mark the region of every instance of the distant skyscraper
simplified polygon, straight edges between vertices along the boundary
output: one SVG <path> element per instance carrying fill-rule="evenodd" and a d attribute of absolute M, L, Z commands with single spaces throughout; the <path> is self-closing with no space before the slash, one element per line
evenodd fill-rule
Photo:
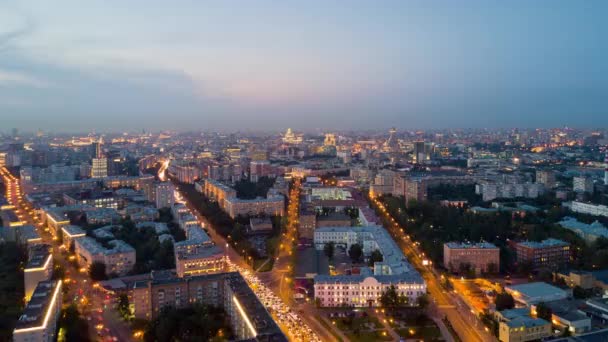
<path fill-rule="evenodd" d="M 414 143 L 414 158 L 417 163 L 423 163 L 426 161 L 430 160 L 434 151 L 434 144 L 430 142 L 418 141 Z"/>
<path fill-rule="evenodd" d="M 107 159 L 104 155 L 102 149 L 102 145 L 103 141 L 101 138 L 99 142 L 93 143 L 95 148 L 95 158 L 92 159 L 91 178 L 104 178 L 108 176 L 108 163 Z"/>
<path fill-rule="evenodd" d="M 396 132 L 396 128 L 392 127 L 389 131 L 389 136 L 387 140 L 383 145 L 383 149 L 388 152 L 393 152 L 398 150 L 398 142 L 396 137 L 395 136 Z"/>
<path fill-rule="evenodd" d="M 326 133 L 325 135 L 324 146 L 336 146 L 336 138 L 335 134 L 331 133 Z"/>

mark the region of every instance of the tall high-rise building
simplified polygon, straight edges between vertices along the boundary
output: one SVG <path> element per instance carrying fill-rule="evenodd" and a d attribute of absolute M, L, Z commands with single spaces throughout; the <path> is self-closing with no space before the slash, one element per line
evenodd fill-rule
<path fill-rule="evenodd" d="M 95 156 L 92 160 L 91 178 L 104 178 L 108 176 L 108 161 L 103 153 L 102 148 L 103 140 L 100 138 L 99 142 L 95 143 Z"/>
<path fill-rule="evenodd" d="M 392 127 L 389 131 L 389 136 L 388 138 L 383 145 L 383 147 L 384 151 L 389 152 L 396 152 L 398 149 L 398 142 L 396 137 L 395 136 L 396 132 L 396 128 Z"/>
<path fill-rule="evenodd" d="M 418 163 L 423 163 L 426 161 L 431 160 L 435 147 L 433 143 L 429 142 L 420 141 L 416 141 L 414 144 L 414 150 L 413 152 L 414 156 L 414 160 Z"/>

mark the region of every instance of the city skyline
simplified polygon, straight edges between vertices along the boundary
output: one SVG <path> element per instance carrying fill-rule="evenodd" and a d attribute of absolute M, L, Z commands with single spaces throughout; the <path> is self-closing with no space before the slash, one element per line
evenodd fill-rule
<path fill-rule="evenodd" d="M 608 4 L 593 0 L 582 5 L 564 1 L 503 3 L 471 1 L 455 3 L 421 2 L 350 3 L 348 7 L 335 3 L 273 3 L 269 2 L 205 4 L 187 1 L 173 4 L 134 2 L 111 6 L 93 2 L 85 7 L 76 2 L 46 3 L 8 1 L 0 6 L 0 111 L 5 127 L 65 132 L 77 131 L 174 130 L 215 130 L 278 131 L 288 127 L 310 130 L 411 128 L 586 127 L 608 127 L 604 95 L 608 89 L 607 50 L 601 40 L 608 31 L 602 17 Z"/>

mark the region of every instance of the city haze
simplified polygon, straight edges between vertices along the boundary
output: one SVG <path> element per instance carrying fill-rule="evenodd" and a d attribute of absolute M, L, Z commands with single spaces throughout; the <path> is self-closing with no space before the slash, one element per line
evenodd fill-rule
<path fill-rule="evenodd" d="M 119 3 L 64 1 L 58 2 L 6 1 L 0 4 L 0 115 L 4 127 L 61 131 L 175 130 L 275 130 L 298 126 L 303 131 L 321 127 L 328 129 L 383 129 L 393 126 L 407 128 L 482 127 L 587 127 L 608 126 L 605 95 L 608 90 L 608 51 L 604 41 L 608 28 L 604 17 L 608 6 L 604 1 L 571 2 L 565 1 L 514 2 L 484 1 L 434 2 L 421 1 L 351 2 L 219 2 L 215 3 L 142 1 Z"/>

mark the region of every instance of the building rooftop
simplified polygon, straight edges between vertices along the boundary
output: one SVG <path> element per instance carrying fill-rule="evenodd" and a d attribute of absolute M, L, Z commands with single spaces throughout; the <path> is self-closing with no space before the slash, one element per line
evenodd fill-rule
<path fill-rule="evenodd" d="M 463 242 L 449 242 L 444 245 L 451 249 L 496 249 L 499 248 L 495 245 L 491 243 L 487 242 L 471 243 Z"/>
<path fill-rule="evenodd" d="M 516 244 L 530 248 L 545 248 L 552 247 L 569 246 L 569 243 L 566 242 L 562 240 L 551 238 L 549 238 L 539 242 L 533 241 L 525 241 L 519 242 Z"/>
<path fill-rule="evenodd" d="M 43 281 L 39 282 L 33 293 L 31 298 L 24 309 L 22 314 L 16 324 L 15 329 L 15 333 L 17 333 L 21 330 L 30 328 L 45 327 L 52 312 L 49 311 L 50 308 L 57 299 L 61 288 L 62 283 L 60 279 L 59 281 Z"/>
<path fill-rule="evenodd" d="M 196 259 L 208 258 L 215 256 L 223 256 L 223 250 L 215 245 L 201 245 L 193 251 L 188 253 L 184 252 L 177 252 L 177 258 L 181 260 Z"/>
<path fill-rule="evenodd" d="M 76 242 L 80 247 L 86 249 L 89 253 L 94 255 L 99 254 L 109 255 L 113 254 L 122 253 L 128 253 L 132 252 L 135 253 L 135 249 L 122 240 L 112 240 L 107 243 L 113 248 L 106 249 L 94 239 L 90 237 L 84 237 Z"/>
<path fill-rule="evenodd" d="M 506 288 L 519 293 L 528 298 L 539 297 L 553 295 L 566 295 L 566 291 L 554 286 L 547 283 L 541 282 L 533 282 L 524 284 L 507 286 Z"/>
<path fill-rule="evenodd" d="M 237 309 L 242 310 L 248 318 L 256 332 L 256 340 L 275 341 L 288 341 L 266 309 L 241 275 L 237 272 L 226 273 L 226 283 L 232 292 L 237 302 Z"/>
<path fill-rule="evenodd" d="M 70 237 L 79 236 L 83 236 L 87 233 L 79 226 L 73 225 L 68 225 L 63 227 L 62 226 L 62 231 Z"/>
<path fill-rule="evenodd" d="M 25 267 L 25 271 L 43 268 L 46 268 L 48 264 L 52 258 L 51 247 L 45 244 L 40 244 L 38 245 L 34 245 L 28 248 L 28 259 L 27 263 Z"/>
<path fill-rule="evenodd" d="M 579 221 L 575 218 L 571 217 L 566 217 L 562 220 L 558 224 L 567 229 L 575 231 L 579 231 L 585 234 L 600 236 L 608 238 L 608 229 L 600 222 L 596 221 L 590 224 L 587 224 Z"/>
<path fill-rule="evenodd" d="M 550 324 L 550 323 L 543 319 L 539 318 L 534 318 L 527 316 L 519 316 L 505 323 L 508 326 L 512 328 L 521 327 L 527 327 L 525 328 L 536 327 L 545 325 Z"/>
<path fill-rule="evenodd" d="M 383 260 L 380 264 L 385 265 L 390 267 L 390 272 L 393 274 L 417 273 L 407 260 L 402 251 L 396 243 L 384 228 L 380 226 L 368 226 L 364 227 L 321 227 L 315 230 L 315 236 L 320 233 L 329 232 L 337 232 L 357 234 L 357 240 L 361 242 L 362 246 L 365 242 L 374 243 L 383 256 Z"/>

